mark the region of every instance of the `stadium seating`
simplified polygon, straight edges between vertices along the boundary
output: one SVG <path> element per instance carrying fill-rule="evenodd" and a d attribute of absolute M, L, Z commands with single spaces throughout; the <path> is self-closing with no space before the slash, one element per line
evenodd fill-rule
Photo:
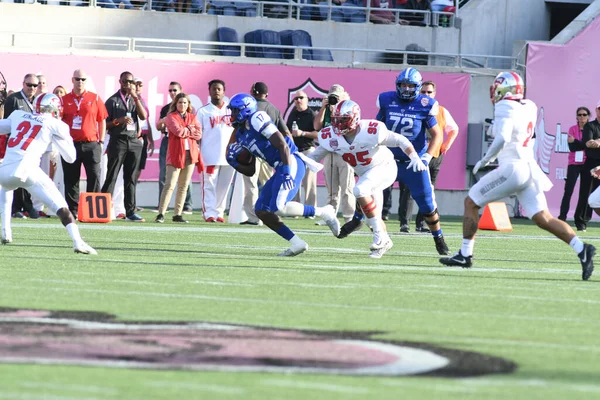
<path fill-rule="evenodd" d="M 217 40 L 220 42 L 239 43 L 239 39 L 237 31 L 234 29 L 226 27 L 221 27 L 217 29 Z M 241 51 L 240 46 L 219 46 L 220 51 L 220 55 L 225 56 L 241 56 Z"/>
<path fill-rule="evenodd" d="M 281 44 L 283 45 L 299 47 L 312 47 L 312 40 L 310 35 L 307 31 L 301 30 L 285 30 L 280 32 Z M 282 53 L 285 59 L 294 59 L 294 49 L 283 49 Z M 302 58 L 305 60 L 312 60 L 312 50 L 308 49 L 304 49 L 302 52 Z"/>
<path fill-rule="evenodd" d="M 281 45 L 281 40 L 278 32 L 270 30 L 264 30 L 260 29 L 258 30 L 251 31 L 245 34 L 244 39 L 245 43 L 276 45 Z M 245 56 L 250 57 L 267 58 L 284 59 L 282 49 L 278 48 L 254 47 L 246 47 Z"/>

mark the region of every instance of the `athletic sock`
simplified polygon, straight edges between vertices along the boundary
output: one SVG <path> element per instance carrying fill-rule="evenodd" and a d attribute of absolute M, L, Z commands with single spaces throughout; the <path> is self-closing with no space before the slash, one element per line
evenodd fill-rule
<path fill-rule="evenodd" d="M 460 251 L 463 256 L 466 257 L 472 256 L 474 247 L 474 239 L 463 239 L 462 244 L 461 251 Z"/>
<path fill-rule="evenodd" d="M 579 254 L 583 251 L 584 247 L 584 243 L 576 236 L 570 241 L 569 246 L 578 254 Z"/>
<path fill-rule="evenodd" d="M 439 237 L 443 235 L 441 227 L 439 230 L 434 231 L 432 230 L 431 232 L 434 238 L 435 237 Z"/>
<path fill-rule="evenodd" d="M 79 232 L 78 226 L 74 223 L 69 223 L 66 227 L 67 230 L 74 243 L 79 243 L 83 241 Z"/>
<path fill-rule="evenodd" d="M 316 214 L 316 210 L 314 206 L 304 205 L 304 209 L 303 214 L 304 217 L 315 216 Z"/>
<path fill-rule="evenodd" d="M 276 230 L 276 233 L 283 238 L 288 241 L 290 241 L 295 235 L 286 225 L 282 225 L 281 227 Z"/>

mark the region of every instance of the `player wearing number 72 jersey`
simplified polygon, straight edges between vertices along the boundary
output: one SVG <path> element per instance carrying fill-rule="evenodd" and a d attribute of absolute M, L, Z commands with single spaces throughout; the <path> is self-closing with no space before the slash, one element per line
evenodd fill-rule
<path fill-rule="evenodd" d="M 2 228 L 1 244 L 6 244 L 12 242 L 11 217 L 11 208 L 14 190 L 18 188 L 24 188 L 41 201 L 60 218 L 74 242 L 74 252 L 85 254 L 97 254 L 97 252 L 82 240 L 78 228 L 65 200 L 52 181 L 42 170 L 39 166 L 41 157 L 51 144 L 55 144 L 64 160 L 71 163 L 75 160 L 76 152 L 69 130 L 69 126 L 60 120 L 61 103 L 59 98 L 52 94 L 42 94 L 34 100 L 35 113 L 29 113 L 19 110 L 14 111 L 7 119 L 0 120 L 0 134 L 10 134 L 7 144 L 7 149 L 4 160 L 0 167 L 0 216 Z"/>
<path fill-rule="evenodd" d="M 380 258 L 393 244 L 387 232 L 381 217 L 383 198 L 383 189 L 390 186 L 394 181 L 397 175 L 397 167 L 392 153 L 387 147 L 400 147 L 409 158 L 410 162 L 407 167 L 415 171 L 426 171 L 426 167 L 408 139 L 387 129 L 384 123 L 374 120 L 360 120 L 360 109 L 358 104 L 350 100 L 346 100 L 339 103 L 332 115 L 332 125 L 321 130 L 317 137 L 320 146 L 308 156 L 318 162 L 329 152 L 337 154 L 345 161 L 354 168 L 354 172 L 359 178 L 353 190 L 355 196 L 367 219 L 367 225 L 373 229 L 374 237 L 371 247 L 370 258 Z"/>
<path fill-rule="evenodd" d="M 450 266 L 471 267 L 474 244 L 474 237 L 477 231 L 479 216 L 479 209 L 489 203 L 515 194 L 526 213 L 539 227 L 550 232 L 563 241 L 569 244 L 580 257 L 583 281 L 589 279 L 593 270 L 593 259 L 596 250 L 593 245 L 583 243 L 568 224 L 552 216 L 548 209 L 544 192 L 551 188 L 552 184 L 534 159 L 533 129 L 537 116 L 537 106 L 532 101 L 523 99 L 524 85 L 522 78 L 514 72 L 501 72 L 495 79 L 490 89 L 491 99 L 494 106 L 493 142 L 483 158 L 475 166 L 473 170 L 474 174 L 487 165 L 497 157 L 499 166 L 479 180 L 470 190 L 464 204 L 463 233 L 463 243 L 460 251 L 455 256 L 439 259 L 442 264 Z"/>

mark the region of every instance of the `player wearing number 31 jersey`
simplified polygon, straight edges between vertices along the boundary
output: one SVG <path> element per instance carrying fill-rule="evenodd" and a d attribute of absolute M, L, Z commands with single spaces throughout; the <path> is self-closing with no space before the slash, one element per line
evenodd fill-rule
<path fill-rule="evenodd" d="M 387 147 L 400 147 L 410 161 L 407 167 L 415 171 L 425 171 L 426 167 L 408 139 L 401 135 L 389 131 L 383 123 L 375 120 L 360 120 L 360 109 L 357 103 L 347 99 L 338 104 L 332 116 L 332 125 L 321 130 L 318 135 L 319 147 L 308 156 L 319 162 L 329 152 L 337 154 L 352 167 L 359 178 L 353 190 L 355 196 L 367 219 L 367 225 L 373 229 L 374 235 L 370 257 L 379 259 L 393 244 L 381 219 L 381 214 L 383 199 L 383 189 L 393 184 L 397 174 L 397 167 L 392 153 Z"/>
<path fill-rule="evenodd" d="M 74 252 L 85 254 L 97 254 L 95 250 L 85 243 L 80 236 L 78 228 L 65 200 L 52 181 L 39 167 L 41 157 L 52 143 L 56 146 L 64 160 L 71 163 L 75 160 L 76 153 L 70 133 L 69 126 L 60 120 L 61 103 L 59 98 L 52 94 L 42 94 L 34 100 L 35 113 L 27 113 L 19 110 L 12 112 L 8 119 L 0 120 L 0 134 L 10 134 L 7 144 L 7 151 L 3 162 L 0 166 L 0 215 L 2 227 L 2 244 L 12 243 L 12 234 L 10 222 L 13 191 L 18 188 L 24 188 L 41 201 L 60 218 L 74 242 Z"/>
<path fill-rule="evenodd" d="M 526 213 L 539 227 L 550 232 L 571 246 L 578 255 L 582 266 L 582 280 L 588 280 L 594 268 L 593 259 L 596 249 L 591 245 L 582 242 L 569 225 L 551 215 L 548 209 L 544 192 L 550 190 L 552 184 L 534 159 L 532 138 L 537 116 L 537 106 L 532 101 L 523 99 L 524 85 L 522 78 L 514 72 L 501 72 L 495 79 L 490 89 L 491 101 L 495 106 L 493 130 L 494 140 L 484 157 L 474 166 L 473 173 L 486 166 L 497 157 L 499 166 L 479 180 L 470 190 L 464 204 L 463 233 L 463 243 L 460 251 L 452 257 L 439 259 L 441 263 L 450 266 L 471 267 L 474 244 L 474 237 L 477 231 L 479 216 L 479 209 L 489 203 L 515 194 Z"/>

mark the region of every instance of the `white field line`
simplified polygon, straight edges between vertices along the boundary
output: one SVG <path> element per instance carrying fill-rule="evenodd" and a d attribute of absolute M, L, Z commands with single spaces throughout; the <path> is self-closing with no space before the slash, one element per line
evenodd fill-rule
<path fill-rule="evenodd" d="M 51 395 L 47 393 L 33 392 L 12 392 L 2 391 L 0 394 L 0 399 L 21 400 L 106 400 L 106 397 L 84 397 L 77 395 L 72 396 L 66 395 Z"/>
<path fill-rule="evenodd" d="M 40 389 L 51 390 L 68 391 L 90 393 L 96 393 L 109 396 L 116 396 L 120 393 L 117 389 L 109 387 L 102 386 L 86 385 L 79 385 L 60 383 L 48 383 L 32 381 L 20 381 L 19 385 L 26 388 Z"/>
<path fill-rule="evenodd" d="M 152 224 L 118 225 L 104 224 L 79 224 L 81 231 L 90 230 L 139 231 L 150 231 L 163 232 L 168 231 L 213 233 L 217 234 L 238 233 L 266 234 L 275 235 L 271 230 L 265 227 L 242 227 L 234 225 L 226 225 L 222 227 L 206 227 L 156 226 L 161 224 Z M 491 234 L 479 233 L 476 239 L 486 239 L 521 240 L 525 239 L 534 240 L 541 240 L 560 241 L 552 235 L 521 235 Z M 46 224 L 23 222 L 18 223 L 14 223 L 12 227 L 24 228 L 47 229 L 64 229 L 64 227 L 58 223 L 54 224 Z M 331 236 L 331 232 L 325 229 L 320 230 L 316 229 L 310 230 L 297 229 L 295 232 L 304 234 L 315 235 L 324 235 Z M 403 237 L 407 236 L 422 237 L 429 237 L 423 234 L 395 234 L 392 232 L 393 237 Z M 454 237 L 461 238 L 462 234 L 445 234 L 444 236 L 448 238 Z M 371 236 L 371 233 L 365 231 L 363 232 L 356 232 L 352 235 L 360 235 Z M 594 239 L 596 238 L 590 235 L 590 238 Z"/>
<path fill-rule="evenodd" d="M 555 349 L 588 352 L 600 352 L 600 346 L 578 345 L 556 343 L 528 341 L 522 340 L 498 339 L 491 338 L 452 336 L 429 335 L 417 334 L 403 333 L 401 339 L 411 341 L 419 341 L 431 343 L 439 343 L 443 346 L 449 343 L 454 344 L 460 344 L 471 345 L 475 344 L 500 346 L 532 347 L 546 349 Z"/>
<path fill-rule="evenodd" d="M 278 379 L 264 379 L 261 383 L 267 386 L 284 387 L 289 388 L 300 389 L 315 390 L 328 392 L 341 393 L 355 395 L 364 395 L 369 393 L 368 389 L 364 387 L 320 383 L 301 381 L 297 379 L 290 380 Z"/>
<path fill-rule="evenodd" d="M 222 281 L 186 281 L 186 283 L 196 283 L 201 285 L 220 286 L 248 287 L 271 286 L 283 286 L 303 288 L 338 289 L 347 289 L 351 290 L 364 289 L 380 289 L 401 290 L 405 292 L 418 293 L 464 297 L 479 297 L 535 301 L 540 301 L 545 303 L 552 302 L 557 302 L 561 303 L 570 302 L 579 304 L 583 303 L 594 304 L 600 304 L 600 300 L 560 298 L 555 295 L 551 296 L 527 296 L 501 293 L 495 294 L 452 291 L 431 290 L 415 288 L 412 286 L 409 288 L 397 285 L 359 285 L 355 284 L 337 285 L 302 283 L 292 283 L 278 282 L 274 283 L 264 282 L 256 282 L 252 284 L 230 281 L 226 282 Z M 133 280 L 105 279 L 101 283 L 123 283 L 145 285 L 164 287 L 181 286 L 181 284 L 160 282 L 138 281 Z M 25 280 L 31 282 L 54 283 L 60 283 L 77 285 L 82 286 L 96 286 L 99 282 L 87 282 L 64 280 L 58 280 L 35 278 Z"/>
<path fill-rule="evenodd" d="M 5 284 L 0 282 L 0 287 L 4 287 L 14 289 L 35 289 L 38 293 L 44 290 L 53 291 L 57 291 L 63 293 L 76 292 L 99 294 L 108 294 L 145 297 L 172 298 L 200 300 L 234 303 L 259 304 L 282 306 L 286 305 L 292 306 L 354 310 L 367 311 L 376 311 L 406 313 L 416 313 L 424 315 L 430 314 L 439 315 L 444 315 L 467 316 L 485 318 L 501 318 L 531 321 L 547 321 L 570 322 L 593 324 L 600 323 L 599 320 L 592 318 L 588 319 L 553 317 L 525 315 L 489 313 L 485 312 L 449 311 L 425 309 L 376 306 L 367 306 L 329 303 L 321 303 L 301 301 L 293 301 L 281 299 L 270 300 L 266 299 L 211 296 L 206 295 L 129 291 L 59 287 L 35 286 L 14 285 L 9 283 Z"/>
<path fill-rule="evenodd" d="M 396 379 L 392 380 L 389 379 L 385 380 L 380 380 L 377 382 L 385 386 L 400 387 L 413 387 L 418 388 L 422 390 L 428 390 L 449 392 L 468 393 L 474 393 L 478 391 L 478 387 L 469 387 L 461 386 L 458 384 L 434 382 L 432 382 L 425 384 L 419 380 L 411 379 Z"/>
<path fill-rule="evenodd" d="M 513 379 L 476 378 L 464 378 L 457 381 L 475 387 L 521 387 L 538 388 L 542 387 L 560 389 L 564 390 L 585 392 L 594 393 L 600 393 L 600 385 L 596 384 L 578 384 L 556 381 L 552 381 L 540 379 L 521 379 L 517 378 Z"/>
<path fill-rule="evenodd" d="M 239 387 L 234 387 L 230 386 L 213 384 L 191 383 L 181 382 L 175 381 L 167 381 L 153 380 L 151 381 L 147 381 L 145 385 L 149 386 L 161 388 L 180 389 L 188 389 L 196 391 L 212 392 L 221 394 L 240 395 L 247 393 L 243 388 Z"/>

